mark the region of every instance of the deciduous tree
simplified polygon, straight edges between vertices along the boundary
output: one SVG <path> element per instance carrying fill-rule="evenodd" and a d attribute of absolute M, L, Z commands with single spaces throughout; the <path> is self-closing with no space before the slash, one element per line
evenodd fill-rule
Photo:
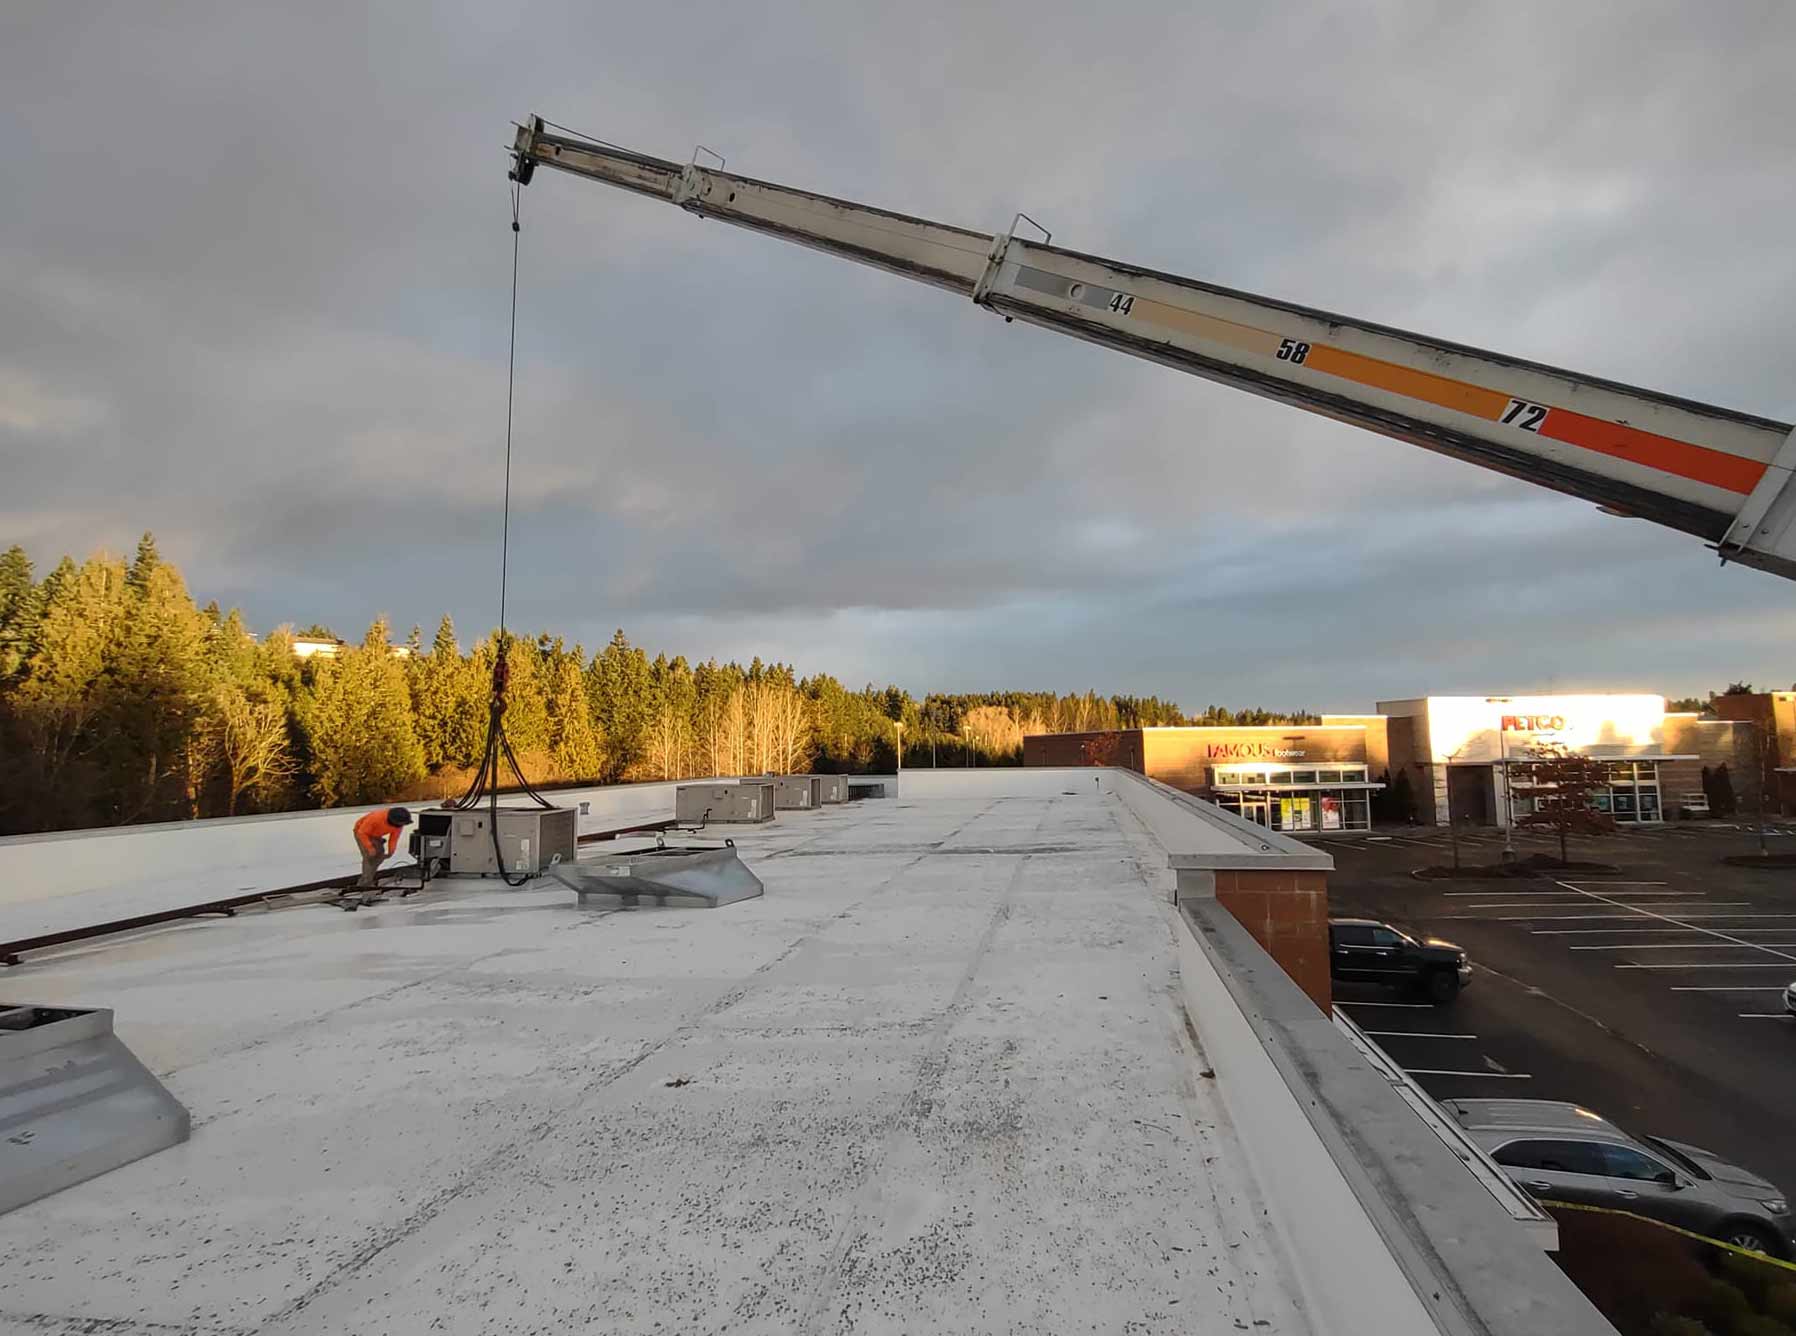
<path fill-rule="evenodd" d="M 246 795 L 264 807 L 272 807 L 283 794 L 298 770 L 290 744 L 286 703 L 278 699 L 253 700 L 237 682 L 222 681 L 213 688 L 202 730 L 203 746 L 223 770 L 226 794 L 226 815 L 234 815 Z"/>
<path fill-rule="evenodd" d="M 1517 817 L 1517 826 L 1550 829 L 1558 833 L 1562 863 L 1568 860 L 1568 838 L 1572 833 L 1600 834 L 1614 831 L 1613 817 L 1594 808 L 1596 792 L 1607 788 L 1609 780 L 1607 764 L 1572 750 L 1562 744 L 1541 742 L 1526 747 L 1520 760 L 1511 759 L 1507 777 L 1513 799 L 1531 802 L 1531 810 Z"/>

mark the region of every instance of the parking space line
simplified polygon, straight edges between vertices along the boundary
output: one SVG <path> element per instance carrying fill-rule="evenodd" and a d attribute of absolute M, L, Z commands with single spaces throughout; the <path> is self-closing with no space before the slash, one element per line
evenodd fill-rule
<path fill-rule="evenodd" d="M 1442 898 L 1482 898 L 1511 897 L 1535 899 L 1542 897 L 1550 897 L 1554 903 L 1574 903 L 1584 892 L 1560 892 L 1520 889 L 1510 891 L 1492 890 L 1470 893 L 1447 893 Z M 1688 900 L 1709 899 L 1709 893 L 1697 891 L 1636 891 L 1626 893 L 1627 901 L 1642 900 L 1661 902 L 1668 900 Z"/>
<path fill-rule="evenodd" d="M 1786 971 L 1790 970 L 1790 965 L 1770 962 L 1727 963 L 1701 962 L 1702 963 L 1658 964 L 1626 963 L 1614 965 L 1614 969 L 1659 970 L 1734 969 L 1777 969 Z"/>
<path fill-rule="evenodd" d="M 1467 919 L 1490 922 L 1588 921 L 1599 920 L 1637 921 L 1641 916 L 1664 917 L 1642 909 L 1630 914 L 1532 915 L 1505 917 L 1493 917 L 1485 915 L 1441 915 L 1440 920 Z M 1682 920 L 1707 919 L 1796 919 L 1796 913 L 1684 913 Z M 1708 932 L 1710 929 L 1692 928 L 1698 932 Z"/>
<path fill-rule="evenodd" d="M 1456 908 L 1471 910 L 1498 909 L 1545 908 L 1562 909 L 1575 906 L 1577 901 L 1514 901 L 1476 904 Z M 1750 905 L 1751 901 L 1710 901 L 1700 904 L 1692 903 L 1691 908 L 1704 909 L 1727 906 Z M 1681 900 L 1677 905 L 1661 905 L 1662 908 L 1682 908 Z M 1629 903 L 1628 908 L 1637 908 Z"/>
<path fill-rule="evenodd" d="M 1739 949 L 1744 945 L 1728 942 L 1691 942 L 1687 943 L 1641 943 L 1573 945 L 1568 948 L 1575 951 L 1623 951 L 1716 949 Z M 1751 944 L 1765 949 L 1782 948 L 1796 948 L 1796 943 L 1767 943 L 1763 944 Z"/>
<path fill-rule="evenodd" d="M 1707 892 L 1683 892 L 1667 890 L 1663 891 L 1642 891 L 1630 893 L 1630 898 L 1641 896 L 1706 896 Z M 1465 892 L 1444 892 L 1441 898 L 1479 898 L 1506 893 L 1498 891 L 1481 890 Z M 1551 891 L 1522 889 L 1508 894 L 1547 895 L 1562 897 L 1581 895 L 1583 891 Z"/>
<path fill-rule="evenodd" d="M 1771 986 L 1753 985 L 1720 985 L 1718 986 L 1672 986 L 1669 991 L 1680 992 L 1784 992 L 1784 987 L 1776 985 Z"/>
<path fill-rule="evenodd" d="M 1531 1074 L 1487 1071 L 1474 1071 L 1404 1068 L 1406 1073 L 1412 1075 L 1426 1075 L 1450 1077 L 1466 1077 L 1490 1079 L 1514 1079 L 1519 1080 L 1532 1079 Z"/>
<path fill-rule="evenodd" d="M 1435 1032 L 1419 1032 L 1376 1030 L 1364 1030 L 1363 1033 L 1370 1036 L 1423 1038 L 1453 1040 L 1474 1040 L 1479 1037 L 1474 1034 L 1459 1034 Z"/>
<path fill-rule="evenodd" d="M 1794 1019 L 1787 1013 L 1739 1013 L 1739 1018 L 1755 1018 L 1785 1020 Z"/>
<path fill-rule="evenodd" d="M 1695 931 L 1778 957 L 1792 964 L 1796 964 L 1796 957 L 1771 947 L 1744 941 L 1737 938 L 1731 938 L 1725 933 L 1715 929 L 1695 927 Z M 1596 901 L 1624 908 L 1635 908 L 1585 889 L 1584 894 Z M 1636 909 L 1638 913 L 1646 914 L 1674 925 L 1680 925 L 1680 920 L 1669 915 L 1650 910 Z M 1571 889 L 1584 889 L 1573 885 Z"/>
<path fill-rule="evenodd" d="M 1689 935 L 1691 930 L 1683 928 L 1641 927 L 1619 927 L 1603 929 L 1597 928 L 1530 930 L 1530 935 L 1613 935 L 1676 934 Z M 1740 934 L 1755 933 L 1789 933 L 1791 929 L 1784 927 L 1767 927 L 1763 928 L 1734 928 L 1729 931 Z"/>

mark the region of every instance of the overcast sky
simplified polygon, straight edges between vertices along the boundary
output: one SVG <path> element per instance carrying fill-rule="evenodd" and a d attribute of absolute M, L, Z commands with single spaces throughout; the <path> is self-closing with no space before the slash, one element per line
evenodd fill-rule
<path fill-rule="evenodd" d="M 1786 420 L 1796 417 L 1796 135 L 1787 110 L 1796 13 L 1787 3 L 1107 5 L 205 5 L 77 2 L 0 7 L 0 536 L 45 562 L 154 533 L 200 597 L 241 606 L 255 627 L 321 621 L 353 636 L 379 611 L 403 628 L 452 612 L 464 634 L 495 622 L 510 248 L 505 145 L 530 112 L 665 158 L 709 144 L 741 172 L 990 231 L 1025 209 L 1067 245 Z M 524 192 L 510 621 L 597 643 L 619 625 L 650 650 L 771 659 L 921 691 L 1004 687 L 1156 692 L 1185 704 L 1297 704 L 1345 711 L 1420 692 L 1602 688 L 1700 692 L 1739 678 L 1786 687 L 1796 678 L 1796 584 L 1716 562 L 1695 540 L 1275 404 L 988 315 L 968 301 L 551 172 Z"/>

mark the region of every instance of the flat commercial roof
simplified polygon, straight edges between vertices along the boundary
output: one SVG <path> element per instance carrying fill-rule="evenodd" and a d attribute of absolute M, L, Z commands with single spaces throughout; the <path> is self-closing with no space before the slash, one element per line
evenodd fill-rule
<path fill-rule="evenodd" d="M 427 894 L 350 914 L 322 904 L 178 924 L 30 959 L 4 976 L 9 1000 L 113 1007 L 118 1032 L 194 1114 L 191 1141 L 0 1217 L 0 1327 L 311 1332 L 604 1330 L 622 1332 L 1312 1331 L 1289 1255 L 1179 1000 L 1165 849 L 1109 786 L 1078 780 L 1050 797 L 944 793 L 927 801 L 871 800 L 733 832 L 767 895 L 720 910 L 581 910 L 560 886 L 437 883 Z"/>

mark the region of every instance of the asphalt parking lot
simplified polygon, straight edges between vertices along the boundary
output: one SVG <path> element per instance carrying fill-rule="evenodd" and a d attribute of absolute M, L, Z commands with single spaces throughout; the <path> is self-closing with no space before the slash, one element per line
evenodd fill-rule
<path fill-rule="evenodd" d="M 1477 973 L 1456 1004 L 1439 1008 L 1366 985 L 1337 984 L 1337 1003 L 1436 1098 L 1519 1097 L 1576 1101 L 1632 1129 L 1705 1146 L 1796 1192 L 1796 1023 L 1783 1012 L 1782 992 L 1796 977 L 1796 870 L 1741 869 L 1724 865 L 1722 855 L 1756 850 L 1753 832 L 1692 823 L 1571 841 L 1571 858 L 1615 864 L 1619 872 L 1521 880 L 1417 881 L 1411 869 L 1452 862 L 1446 834 L 1405 828 L 1327 839 L 1338 868 L 1330 881 L 1331 913 L 1382 918 L 1413 934 L 1446 937 L 1467 949 Z M 1497 831 L 1461 836 L 1463 863 L 1497 863 L 1503 840 Z M 1516 837 L 1520 853 L 1558 852 L 1555 838 L 1526 831 Z M 1781 831 L 1768 840 L 1774 852 L 1796 851 L 1796 834 Z"/>

